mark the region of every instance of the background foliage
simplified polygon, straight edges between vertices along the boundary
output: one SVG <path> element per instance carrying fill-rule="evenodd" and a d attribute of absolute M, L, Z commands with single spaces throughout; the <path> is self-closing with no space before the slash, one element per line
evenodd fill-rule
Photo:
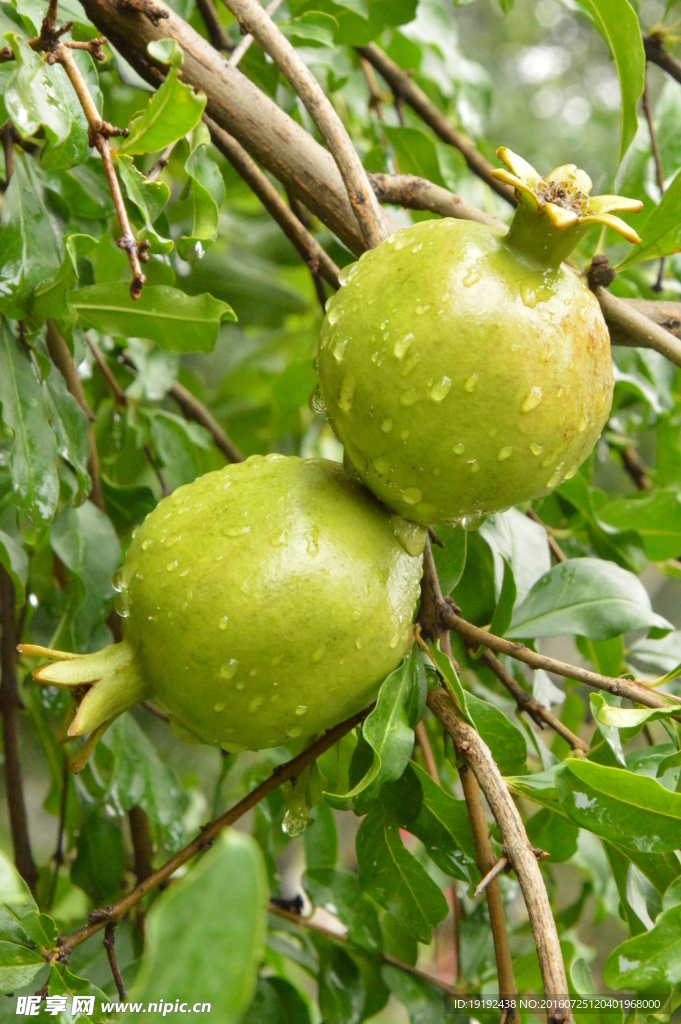
<path fill-rule="evenodd" d="M 0 121 L 5 127 L 0 244 L 0 562 L 13 586 L 14 607 L 4 626 L 26 641 L 85 653 L 111 642 L 118 630 L 111 582 L 135 527 L 164 494 L 225 462 L 208 430 L 183 416 L 176 381 L 202 401 L 244 455 L 271 452 L 342 459 L 340 444 L 308 399 L 317 382 L 313 360 L 322 313 L 308 268 L 238 175 L 213 146 L 201 118 L 205 100 L 180 81 L 176 50 L 159 43 L 154 55 L 169 64 L 165 84 L 154 94 L 112 47 L 97 66 L 87 51 L 75 51 L 79 67 L 104 118 L 131 133 L 112 147 L 133 232 L 150 245 L 146 284 L 136 304 L 129 297 L 130 271 L 100 159 L 88 146 L 87 122 L 62 69 L 28 47 L 46 14 L 42 0 L 1 0 L 0 24 L 11 58 L 0 64 Z M 127 989 L 146 999 L 206 999 L 220 1021 L 433 1024 L 443 1019 L 443 991 L 384 958 L 419 967 L 467 994 L 496 992 L 496 967 L 485 902 L 472 891 L 480 879 L 453 750 L 430 715 L 423 718 L 441 786 L 428 773 L 422 743 L 409 761 L 426 682 L 421 656 L 414 654 L 385 685 L 371 719 L 318 760 L 328 798 L 312 806 L 308 830 L 281 826 L 298 813 L 288 786 L 274 791 L 165 892 L 152 894 L 118 927 L 118 959 Z M 637 257 L 611 236 L 588 235 L 577 256 L 584 267 L 598 246 L 621 268 L 612 291 L 632 298 L 677 300 L 680 289 L 681 85 L 650 68 L 648 98 L 659 149 L 659 175 L 639 101 L 643 85 L 641 32 L 675 20 L 674 5 L 645 0 L 636 11 L 624 0 L 521 0 L 454 5 L 444 0 L 288 0 L 275 17 L 331 97 L 369 171 L 417 173 L 508 221 L 506 205 L 360 62 L 353 47 L 376 40 L 489 159 L 503 142 L 545 171 L 571 160 L 588 169 L 598 192 L 615 188 L 645 203 L 636 225 L 644 240 Z M 650 349 L 617 348 L 614 408 L 603 437 L 578 475 L 533 507 L 569 560 L 552 566 L 546 530 L 517 509 L 489 518 L 479 530 L 443 529 L 436 557 L 442 583 L 469 621 L 608 674 L 658 678 L 679 695 L 681 536 L 681 382 L 676 368 Z M 663 996 L 676 1006 L 681 960 L 681 735 L 674 719 L 502 659 L 517 681 L 590 746 L 579 760 L 562 737 L 534 728 L 486 665 L 457 643 L 466 712 L 491 749 L 522 811 L 531 842 L 550 853 L 541 866 L 555 910 L 571 992 L 619 990 Z M 62 693 L 32 683 L 29 660 L 18 663 L 22 765 L 35 864 L 34 900 L 14 870 L 7 814 L 1 817 L 0 992 L 116 992 L 98 936 L 75 949 L 68 966 L 43 960 L 57 940 L 165 860 L 296 751 L 280 749 L 238 757 L 182 743 L 143 706 L 115 721 L 80 776 L 66 770 L 78 744 L 56 743 L 67 704 Z M 542 981 L 516 879 L 502 874 L 501 885 L 518 989 L 536 993 Z M 306 112 L 272 62 L 253 45 L 241 62 L 241 70 L 309 131 L 315 131 Z M 78 405 L 52 356 L 47 318 L 66 341 L 91 417 Z M 301 895 L 326 933 L 268 913 L 268 897 L 286 903 Z M 97 33 L 73 0 L 58 6 L 73 39 L 91 40 Z M 322 225 L 311 224 L 317 238 L 341 267 L 354 258 Z M 172 0 L 172 8 L 206 36 L 198 3 Z M 98 452 L 102 501 L 91 493 L 91 440 Z M 239 29 L 222 6 L 218 17 L 233 46 Z M 401 225 L 431 215 L 393 209 Z M 14 999 L 0 1002 L 0 1017 L 14 1017 Z M 8 700 L 9 664 L 5 653 L 2 696 Z M 146 865 L 138 841 L 147 831 Z M 399 723 L 386 738 L 385 719 Z"/>

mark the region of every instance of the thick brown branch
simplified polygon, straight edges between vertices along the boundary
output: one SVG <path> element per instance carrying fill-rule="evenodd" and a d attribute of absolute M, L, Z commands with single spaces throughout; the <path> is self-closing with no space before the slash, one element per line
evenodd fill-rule
<path fill-rule="evenodd" d="M 108 923 L 120 921 L 125 914 L 155 888 L 168 879 L 184 864 L 208 848 L 222 831 L 233 824 L 254 807 L 271 792 L 290 779 L 295 778 L 310 764 L 362 721 L 370 708 L 358 714 L 334 727 L 293 759 L 276 768 L 269 777 L 223 815 L 203 827 L 201 834 L 126 895 L 109 906 L 93 912 L 87 924 L 68 936 L 61 938 L 54 958 L 68 958 L 71 950 L 97 932 Z"/>
<path fill-rule="evenodd" d="M 15 665 L 16 655 L 16 642 L 14 620 L 14 589 L 12 581 L 4 567 L 0 564 L 0 666 L 1 670 L 0 705 L 4 758 L 4 776 L 15 862 L 18 872 L 34 892 L 38 874 L 32 855 L 24 797 L 19 752 L 18 715 L 21 705 L 17 690 Z"/>
<path fill-rule="evenodd" d="M 659 352 L 677 366 L 681 366 L 681 343 L 672 333 L 641 313 L 632 305 L 614 296 L 607 289 L 597 285 L 593 290 L 599 302 L 610 331 L 612 345 L 619 345 L 651 348 Z"/>
<path fill-rule="evenodd" d="M 88 423 L 87 428 L 89 448 L 88 470 L 92 483 L 90 494 L 90 499 L 99 509 L 104 510 L 104 502 L 102 489 L 98 455 L 93 431 L 91 425 L 95 417 L 86 400 L 81 380 L 74 365 L 69 348 L 52 321 L 48 320 L 46 327 L 46 343 L 50 357 L 63 377 L 67 388 L 87 417 Z"/>
<path fill-rule="evenodd" d="M 352 207 L 367 247 L 371 249 L 383 241 L 387 234 L 382 213 L 359 157 L 341 120 L 315 77 L 301 60 L 293 47 L 256 0 L 223 0 L 245 30 L 251 33 L 262 49 L 269 55 L 286 78 L 305 106 L 320 132 L 333 156 L 343 178 Z"/>
<path fill-rule="evenodd" d="M 625 299 L 619 301 L 624 301 L 625 305 L 653 321 L 676 338 L 681 339 L 681 303 L 662 300 Z"/>
<path fill-rule="evenodd" d="M 441 608 L 441 624 L 460 635 L 469 647 L 475 649 L 481 645 L 501 654 L 508 655 L 534 669 L 539 669 L 579 681 L 590 686 L 633 701 L 651 708 L 667 708 L 672 704 L 681 704 L 681 698 L 669 693 L 660 694 L 639 681 L 610 677 L 536 653 L 521 643 L 507 640 L 497 636 L 468 622 L 455 613 L 451 607 L 447 605 Z"/>
<path fill-rule="evenodd" d="M 210 117 L 205 117 L 214 144 L 234 167 L 293 244 L 298 252 L 311 269 L 316 269 L 333 288 L 339 289 L 338 268 L 322 247 L 287 205 L 255 162 L 235 139 L 222 129 Z"/>
<path fill-rule="evenodd" d="M 423 178 L 405 174 L 369 173 L 369 180 L 380 202 L 417 210 L 425 210 L 436 213 L 441 216 L 473 221 L 506 230 L 506 225 L 501 221 L 468 204 L 456 194 Z"/>
<path fill-rule="evenodd" d="M 388 84 L 395 95 L 404 100 L 444 142 L 455 147 L 460 151 L 470 170 L 479 177 L 499 195 L 513 205 L 517 205 L 513 189 L 491 177 L 492 166 L 461 133 L 455 130 L 442 113 L 411 78 L 373 42 L 366 46 L 356 48 L 359 55 L 367 60 L 378 71 Z"/>
<path fill-rule="evenodd" d="M 664 46 L 663 37 L 656 35 L 643 36 L 646 57 L 648 61 L 658 66 L 678 82 L 681 83 L 681 61 L 668 53 Z"/>

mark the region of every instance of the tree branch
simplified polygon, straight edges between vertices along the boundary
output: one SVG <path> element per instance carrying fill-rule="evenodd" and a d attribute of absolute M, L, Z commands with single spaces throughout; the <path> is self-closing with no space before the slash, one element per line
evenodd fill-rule
<path fill-rule="evenodd" d="M 119 998 L 121 1002 L 125 1002 L 127 997 L 123 980 L 117 962 L 114 948 L 116 924 L 110 923 L 105 926 L 105 934 L 103 942 L 107 955 Z"/>
<path fill-rule="evenodd" d="M 653 35 L 643 36 L 646 59 L 650 62 L 655 64 L 681 84 L 681 61 L 669 54 L 665 48 L 662 35 Z"/>
<path fill-rule="evenodd" d="M 506 225 L 501 221 L 468 204 L 456 194 L 423 178 L 412 175 L 400 174 L 370 173 L 368 177 L 379 202 L 417 210 L 426 210 L 446 217 L 474 221 L 506 230 Z"/>
<path fill-rule="evenodd" d="M 531 507 L 525 513 L 528 518 L 540 525 L 545 529 L 547 535 L 547 539 L 550 550 L 557 562 L 561 563 L 567 560 L 565 555 L 561 548 L 544 523 Z"/>
<path fill-rule="evenodd" d="M 215 7 L 212 0 L 196 0 L 196 4 L 206 29 L 212 46 L 219 51 L 225 51 L 232 53 L 235 48 L 224 28 L 219 18 Z"/>
<path fill-rule="evenodd" d="M 223 0 L 242 26 L 251 33 L 262 49 L 269 55 L 286 78 L 305 106 L 320 132 L 333 156 L 343 178 L 352 207 L 367 247 L 372 248 L 379 244 L 387 235 L 381 210 L 368 180 L 360 159 L 341 120 L 315 77 L 300 59 L 293 47 L 256 0 Z"/>
<path fill-rule="evenodd" d="M 153 846 L 148 818 L 144 810 L 140 806 L 134 805 L 128 813 L 128 817 L 134 858 L 134 872 L 138 884 L 144 882 L 152 873 Z"/>
<path fill-rule="evenodd" d="M 240 42 L 236 47 L 228 62 L 230 67 L 237 67 L 239 63 L 254 41 L 253 37 L 250 33 L 246 33 Z M 282 0 L 273 0 L 264 8 L 267 14 L 271 19 L 281 5 Z"/>
<path fill-rule="evenodd" d="M 72 950 L 104 927 L 106 923 L 120 921 L 125 914 L 155 888 L 168 879 L 182 866 L 198 854 L 206 850 L 224 829 L 232 825 L 270 793 L 287 781 L 296 777 L 318 757 L 331 747 L 362 721 L 371 707 L 332 728 L 293 759 L 275 768 L 269 778 L 259 785 L 228 811 L 202 828 L 200 835 L 176 854 L 160 868 L 154 871 L 131 891 L 111 905 L 94 911 L 90 916 L 88 923 L 69 935 L 60 938 L 57 949 L 50 955 L 50 959 L 66 962 Z"/>
<path fill-rule="evenodd" d="M 534 669 L 541 669 L 588 685 L 652 708 L 667 708 L 672 704 L 681 704 L 681 698 L 667 692 L 662 696 L 641 682 L 605 676 L 580 667 L 551 658 L 533 651 L 521 643 L 507 640 L 497 636 L 468 622 L 457 614 L 447 603 L 440 610 L 441 621 L 443 626 L 461 636 L 469 647 L 475 649 L 482 645 L 498 653 L 508 655 Z"/>
<path fill-rule="evenodd" d="M 677 366 L 681 366 L 681 343 L 674 335 L 640 312 L 632 305 L 614 296 L 605 288 L 596 284 L 592 289 L 599 302 L 611 334 L 611 344 L 618 345 L 651 348 L 664 356 Z"/>
<path fill-rule="evenodd" d="M 357 53 L 364 58 L 378 71 L 388 84 L 395 95 L 410 105 L 414 110 L 442 141 L 453 146 L 460 151 L 470 170 L 479 177 L 500 196 L 515 206 L 516 202 L 514 190 L 491 176 L 492 166 L 488 162 L 464 136 L 453 128 L 442 113 L 429 99 L 416 83 L 374 43 L 361 47 L 356 47 Z"/>
<path fill-rule="evenodd" d="M 38 873 L 32 855 L 23 790 L 21 765 L 19 756 L 18 713 L 21 706 L 17 690 L 15 665 L 16 653 L 14 588 L 11 579 L 4 566 L 0 565 L 0 665 L 1 673 L 0 696 L 0 708 L 4 756 L 4 776 L 15 863 L 19 873 L 33 892 L 37 883 Z"/>

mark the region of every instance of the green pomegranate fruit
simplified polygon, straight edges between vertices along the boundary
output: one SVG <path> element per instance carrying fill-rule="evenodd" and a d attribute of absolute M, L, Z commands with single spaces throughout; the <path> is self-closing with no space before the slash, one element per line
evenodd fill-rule
<path fill-rule="evenodd" d="M 413 617 L 419 591 L 425 530 L 387 511 L 361 484 L 336 463 L 269 454 L 206 475 L 161 501 L 136 533 L 115 583 L 120 592 L 117 607 L 125 622 L 124 641 L 85 657 L 25 646 L 24 653 L 46 655 L 54 661 L 34 673 L 38 681 L 72 689 L 90 684 L 68 731 L 73 736 L 100 731 L 129 706 L 150 697 L 169 712 L 171 723 L 182 737 L 232 750 L 267 748 L 321 732 L 369 705 L 384 677 L 398 666 L 410 643 Z"/>
<path fill-rule="evenodd" d="M 591 180 L 572 164 L 555 169 L 545 180 L 522 159 L 504 148 L 498 153 L 510 169 L 492 172 L 515 188 L 519 204 L 508 232 L 471 221 L 430 220 L 399 231 L 342 272 L 342 289 L 328 303 L 317 356 L 321 397 L 347 457 L 367 486 L 389 507 L 418 523 L 464 522 L 545 494 L 574 473 L 594 447 L 610 411 L 613 381 L 608 332 L 598 302 L 578 276 L 561 264 L 593 222 L 606 224 L 634 243 L 639 238 L 612 210 L 640 210 L 639 202 L 614 196 L 589 197 Z"/>

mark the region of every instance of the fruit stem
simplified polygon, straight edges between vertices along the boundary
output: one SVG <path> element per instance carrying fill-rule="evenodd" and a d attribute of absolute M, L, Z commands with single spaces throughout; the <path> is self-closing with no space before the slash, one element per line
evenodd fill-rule
<path fill-rule="evenodd" d="M 504 238 L 504 243 L 518 254 L 545 269 L 557 269 L 578 244 L 588 228 L 587 224 L 577 223 L 558 230 L 545 214 L 542 208 L 530 209 L 521 201 L 517 208 L 508 232 Z"/>

